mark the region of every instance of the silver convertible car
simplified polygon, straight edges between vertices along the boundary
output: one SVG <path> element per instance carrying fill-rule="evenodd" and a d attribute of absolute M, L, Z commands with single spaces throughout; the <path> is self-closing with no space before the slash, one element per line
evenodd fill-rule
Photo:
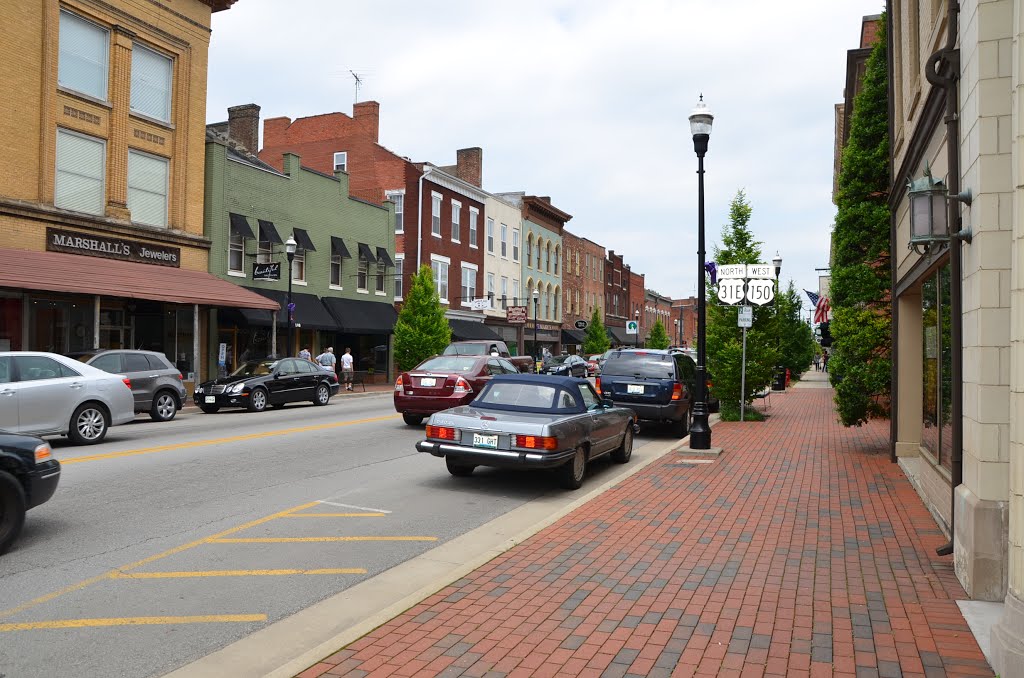
<path fill-rule="evenodd" d="M 467 476 L 478 466 L 509 468 L 553 468 L 557 470 L 561 485 L 570 490 L 582 486 L 587 462 L 608 453 L 618 463 L 627 463 L 631 457 L 636 418 L 632 410 L 615 406 L 602 399 L 586 379 L 556 376 L 519 374 L 494 376 L 470 404 L 445 410 L 432 415 L 426 425 L 426 439 L 416 444 L 418 451 L 445 458 L 448 471 L 454 476 Z"/>

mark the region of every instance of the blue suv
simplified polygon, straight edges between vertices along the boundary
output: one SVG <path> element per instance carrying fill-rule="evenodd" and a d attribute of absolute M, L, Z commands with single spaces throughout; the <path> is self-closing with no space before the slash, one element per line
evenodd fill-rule
<path fill-rule="evenodd" d="M 599 390 L 604 398 L 611 399 L 616 405 L 632 409 L 639 419 L 658 422 L 668 422 L 672 424 L 674 436 L 684 437 L 689 431 L 696 373 L 696 365 L 691 358 L 681 353 L 655 349 L 622 349 L 610 351 L 597 381 Z"/>

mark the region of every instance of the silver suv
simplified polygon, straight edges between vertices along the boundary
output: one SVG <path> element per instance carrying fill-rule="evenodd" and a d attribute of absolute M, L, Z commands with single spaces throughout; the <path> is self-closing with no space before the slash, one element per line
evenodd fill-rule
<path fill-rule="evenodd" d="M 117 349 L 75 353 L 69 356 L 98 369 L 127 377 L 130 381 L 136 412 L 148 412 L 154 421 L 171 421 L 187 398 L 181 372 L 161 353 L 141 350 Z"/>

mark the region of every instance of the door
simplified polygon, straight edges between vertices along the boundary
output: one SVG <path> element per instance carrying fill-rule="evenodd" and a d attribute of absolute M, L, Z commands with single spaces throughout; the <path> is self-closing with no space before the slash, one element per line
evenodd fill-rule
<path fill-rule="evenodd" d="M 13 432 L 18 429 L 19 421 L 18 392 L 13 383 L 13 375 L 12 358 L 7 356 L 0 356 L 0 430 Z"/>
<path fill-rule="evenodd" d="M 299 399 L 298 395 L 301 391 L 301 383 L 302 375 L 299 361 L 295 359 L 284 359 L 279 362 L 274 376 L 267 382 L 271 403 L 282 403 L 293 402 Z"/>
<path fill-rule="evenodd" d="M 63 432 L 67 430 L 74 410 L 82 399 L 85 391 L 85 380 L 69 368 L 46 356 L 13 356 L 16 380 L 12 385 L 17 391 L 19 418 L 18 433 L 46 433 Z"/>
<path fill-rule="evenodd" d="M 299 372 L 299 383 L 296 398 L 298 400 L 312 400 L 315 396 L 316 389 L 325 376 L 329 378 L 329 373 L 316 367 L 313 363 L 305 360 L 298 360 L 294 362 Z"/>
<path fill-rule="evenodd" d="M 618 418 L 610 414 L 608 410 L 604 408 L 600 397 L 588 382 L 579 386 L 582 398 L 592 422 L 591 439 L 592 448 L 596 454 L 602 454 L 617 446 L 619 430 L 617 424 Z"/>
<path fill-rule="evenodd" d="M 123 367 L 123 374 L 130 379 L 132 392 L 136 411 L 142 411 L 149 410 L 159 376 L 158 372 L 152 368 L 145 354 L 130 352 L 123 352 L 121 356 Z"/>

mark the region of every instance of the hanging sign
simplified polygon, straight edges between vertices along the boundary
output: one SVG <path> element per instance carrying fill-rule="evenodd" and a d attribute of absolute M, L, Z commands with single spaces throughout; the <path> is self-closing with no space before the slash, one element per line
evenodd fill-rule
<path fill-rule="evenodd" d="M 527 306 L 509 306 L 506 310 L 506 320 L 511 324 L 525 324 L 527 321 Z"/>
<path fill-rule="evenodd" d="M 281 262 L 275 262 L 273 263 L 253 263 L 253 280 L 280 280 Z"/>
<path fill-rule="evenodd" d="M 488 298 L 472 299 L 470 303 L 470 308 L 473 310 L 486 310 L 491 308 L 491 303 Z"/>
<path fill-rule="evenodd" d="M 574 322 L 574 327 L 579 330 L 586 330 L 589 325 L 589 321 L 581 319 Z"/>

